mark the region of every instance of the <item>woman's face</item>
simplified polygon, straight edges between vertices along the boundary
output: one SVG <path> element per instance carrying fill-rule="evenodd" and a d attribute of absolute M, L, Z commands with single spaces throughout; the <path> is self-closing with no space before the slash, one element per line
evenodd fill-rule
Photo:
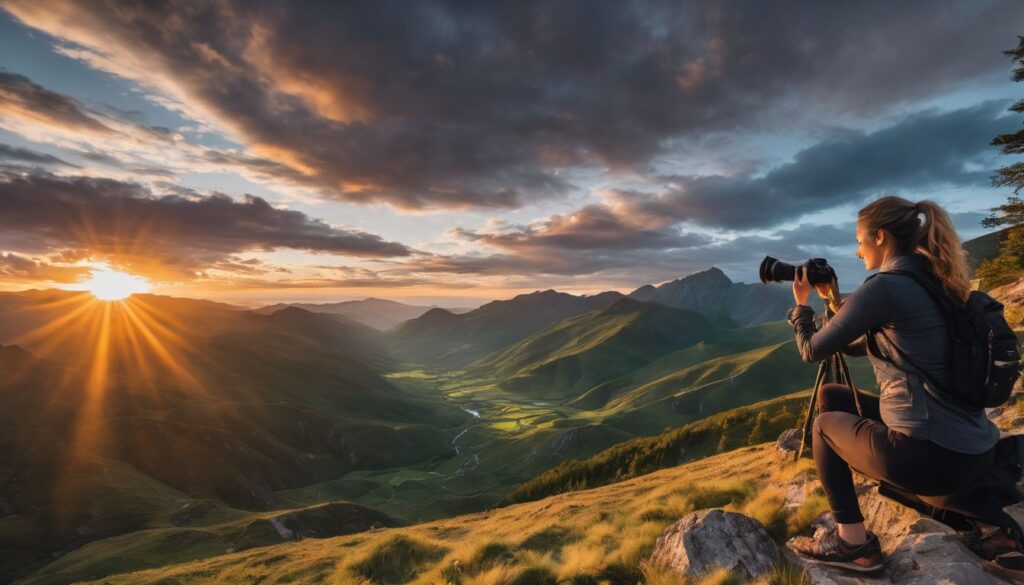
<path fill-rule="evenodd" d="M 883 258 L 885 254 L 886 234 L 884 230 L 874 230 L 874 234 L 858 222 L 856 229 L 856 237 L 858 244 L 856 255 L 864 261 L 866 270 L 874 270 L 880 267 L 883 262 Z"/>

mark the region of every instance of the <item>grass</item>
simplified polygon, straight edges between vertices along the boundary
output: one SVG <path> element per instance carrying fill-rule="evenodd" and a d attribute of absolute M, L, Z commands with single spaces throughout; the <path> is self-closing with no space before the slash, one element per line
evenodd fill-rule
<path fill-rule="evenodd" d="M 397 534 L 386 539 L 375 546 L 366 557 L 351 566 L 351 573 L 375 583 L 403 583 L 409 581 L 421 569 L 442 557 L 447 550 L 446 548 L 411 538 L 401 534 Z"/>
<path fill-rule="evenodd" d="M 307 575 L 303 582 L 407 583 L 417 585 L 436 583 L 507 585 L 534 583 L 669 583 L 644 566 L 658 537 L 668 525 L 699 505 L 751 511 L 769 518 L 774 499 L 764 495 L 766 482 L 774 482 L 772 467 L 764 464 L 774 446 L 761 444 L 594 489 L 555 495 L 542 500 L 403 527 L 376 529 L 363 533 L 270 546 L 167 567 L 109 576 L 97 582 L 113 585 L 159 583 L 260 582 L 265 585 L 295 581 L 295 575 Z M 763 583 L 782 584 L 794 582 L 779 579 Z"/>

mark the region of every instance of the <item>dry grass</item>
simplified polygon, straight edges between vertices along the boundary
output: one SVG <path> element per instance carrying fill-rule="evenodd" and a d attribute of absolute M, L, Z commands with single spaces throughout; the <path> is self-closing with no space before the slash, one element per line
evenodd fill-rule
<path fill-rule="evenodd" d="M 758 492 L 755 496 L 745 503 L 739 512 L 757 520 L 764 525 L 768 532 L 776 542 L 783 542 L 788 536 L 788 514 L 784 507 L 786 495 L 784 491 L 777 487 L 768 487 Z"/>
<path fill-rule="evenodd" d="M 777 501 L 758 488 L 773 475 L 773 466 L 764 464 L 774 446 L 767 445 L 751 449 L 743 449 L 594 489 L 556 495 L 537 501 L 405 527 L 382 529 L 325 539 L 312 539 L 244 551 L 194 562 L 105 578 L 101 581 L 112 585 L 158 583 L 260 582 L 264 585 L 293 582 L 296 574 L 316 575 L 302 582 L 355 582 L 372 583 L 524 585 L 562 582 L 578 584 L 607 582 L 660 584 L 681 582 L 642 568 L 662 530 L 690 511 L 704 507 L 724 506 L 772 519 L 772 507 Z"/>
<path fill-rule="evenodd" d="M 787 520 L 788 535 L 792 535 L 808 533 L 810 529 L 811 522 L 820 515 L 830 509 L 827 501 L 820 487 L 816 487 L 807 496 L 804 502 L 791 514 Z"/>

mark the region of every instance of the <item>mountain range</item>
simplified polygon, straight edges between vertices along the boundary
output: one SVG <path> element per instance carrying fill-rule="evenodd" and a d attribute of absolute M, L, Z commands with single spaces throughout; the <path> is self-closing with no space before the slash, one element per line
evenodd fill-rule
<path fill-rule="evenodd" d="M 801 362 L 793 345 L 791 327 L 781 320 L 793 300 L 788 286 L 734 283 L 714 268 L 659 285 L 581 296 L 546 290 L 495 301 L 462 313 L 439 308 L 396 306 L 375 299 L 312 310 L 295 306 L 272 306 L 252 311 L 208 301 L 139 294 L 119 303 L 102 303 L 83 293 L 50 290 L 0 294 L 0 513 L 0 578 L 35 583 L 62 583 L 223 554 L 300 537 L 323 537 L 479 512 L 502 503 L 516 488 L 552 493 L 580 486 L 567 463 L 686 427 L 668 448 L 683 461 L 721 450 L 711 437 L 728 420 L 745 441 L 759 413 L 749 405 L 770 400 L 771 428 L 798 418 L 799 393 L 811 386 L 816 365 Z M 865 360 L 849 361 L 857 385 L 871 390 L 875 380 Z M 602 477 L 623 477 L 609 458 L 601 455 Z M 405 310 L 422 313 L 381 330 Z M 639 445 L 629 457 L 650 451 Z M 550 470 L 549 480 L 530 482 Z"/>

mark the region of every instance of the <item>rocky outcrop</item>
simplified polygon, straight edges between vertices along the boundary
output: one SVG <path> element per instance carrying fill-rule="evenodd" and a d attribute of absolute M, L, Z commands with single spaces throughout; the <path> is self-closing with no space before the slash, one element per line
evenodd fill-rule
<path fill-rule="evenodd" d="M 868 528 L 878 535 L 883 550 L 885 567 L 882 574 L 875 576 L 863 576 L 840 569 L 814 564 L 787 549 L 784 554 L 792 562 L 802 567 L 805 572 L 805 582 L 809 585 L 858 585 L 874 583 L 891 583 L 903 585 L 958 584 L 1024 584 L 1024 579 L 994 564 L 981 560 L 962 543 L 954 530 L 943 524 L 907 508 L 879 494 L 875 483 L 858 476 L 859 500 Z M 831 514 L 825 513 L 814 522 L 817 536 L 832 525 Z"/>
<path fill-rule="evenodd" d="M 778 549 L 763 526 L 758 522 L 741 514 L 715 509 L 697 510 L 668 527 L 657 540 L 650 560 L 652 564 L 670 569 L 688 577 L 700 576 L 720 567 L 727 568 L 734 573 L 747 579 L 753 579 L 770 571 L 779 562 L 780 556 Z"/>

